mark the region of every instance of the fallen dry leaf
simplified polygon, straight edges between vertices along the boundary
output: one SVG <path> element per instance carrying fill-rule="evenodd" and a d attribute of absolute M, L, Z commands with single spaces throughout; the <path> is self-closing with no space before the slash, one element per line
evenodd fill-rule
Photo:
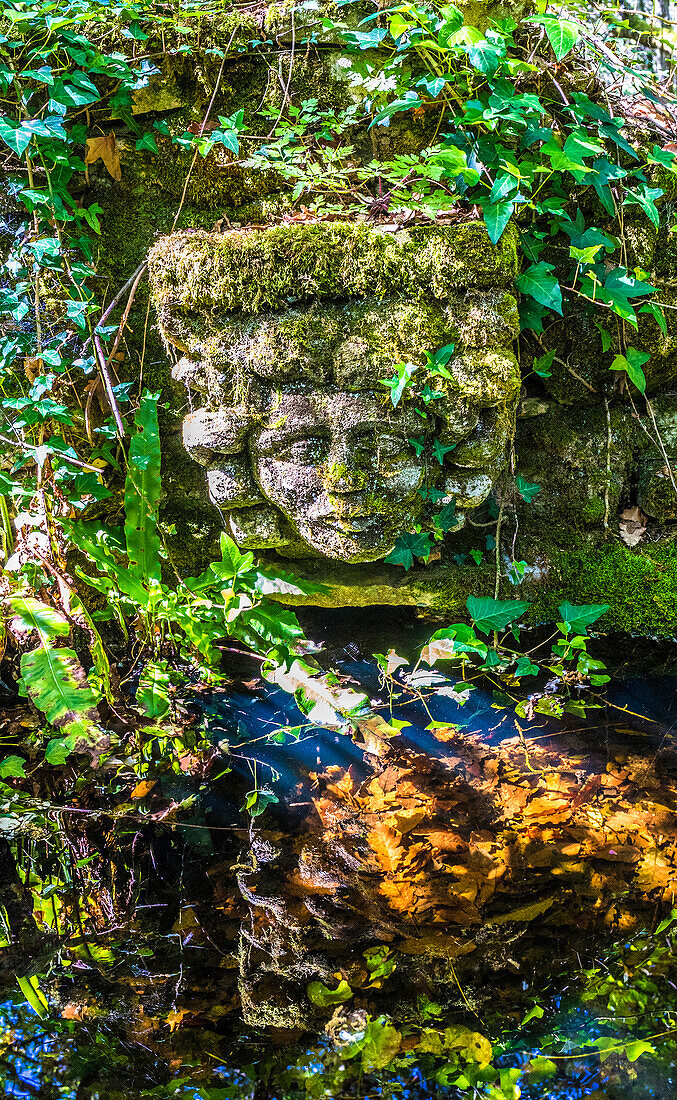
<path fill-rule="evenodd" d="M 620 537 L 622 542 L 629 547 L 634 547 L 641 541 L 646 531 L 647 518 L 636 505 L 625 509 L 621 514 L 620 527 Z"/>
<path fill-rule="evenodd" d="M 122 176 L 119 149 L 114 132 L 113 133 L 86 139 L 87 149 L 85 160 L 85 165 L 92 164 L 101 159 L 110 176 L 118 182 L 121 181 Z"/>
<path fill-rule="evenodd" d="M 382 869 L 388 873 L 394 873 L 405 856 L 405 851 L 401 843 L 401 837 L 397 834 L 384 823 L 379 823 L 368 835 L 367 839 Z"/>

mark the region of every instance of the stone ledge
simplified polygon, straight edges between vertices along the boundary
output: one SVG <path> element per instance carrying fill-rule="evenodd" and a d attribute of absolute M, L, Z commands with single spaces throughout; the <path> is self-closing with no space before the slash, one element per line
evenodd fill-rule
<path fill-rule="evenodd" d="M 288 305 L 290 300 L 383 296 L 401 293 L 445 300 L 454 290 L 513 286 L 518 268 L 515 231 L 508 229 L 498 244 L 492 245 L 483 223 L 472 221 L 449 226 L 422 226 L 394 232 L 361 223 L 321 222 L 231 231 L 224 234 L 185 232 L 172 234 L 160 240 L 149 253 L 149 272 L 156 302 L 162 315 L 163 310 L 215 309 L 251 312 Z"/>

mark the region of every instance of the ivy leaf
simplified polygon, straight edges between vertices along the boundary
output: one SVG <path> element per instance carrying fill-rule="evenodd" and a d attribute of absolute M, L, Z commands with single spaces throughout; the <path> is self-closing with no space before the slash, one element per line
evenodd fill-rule
<path fill-rule="evenodd" d="M 651 301 L 643 305 L 639 310 L 640 313 L 647 313 L 653 316 L 663 336 L 667 336 L 667 326 L 664 311 L 657 302 Z"/>
<path fill-rule="evenodd" d="M 519 678 L 525 676 L 530 676 L 537 675 L 540 671 L 539 666 L 532 662 L 528 656 L 520 656 L 517 661 L 514 675 Z M 526 1019 L 522 1022 L 525 1023 Z"/>
<path fill-rule="evenodd" d="M 515 207 L 514 203 L 506 200 L 490 203 L 482 203 L 484 222 L 489 236 L 493 244 L 496 244 L 500 239 L 514 211 Z"/>
<path fill-rule="evenodd" d="M 386 564 L 402 565 L 407 571 L 413 566 L 415 557 L 421 558 L 426 562 L 431 552 L 432 546 L 430 536 L 424 533 L 408 533 L 398 537 L 393 550 L 384 560 Z"/>
<path fill-rule="evenodd" d="M 624 201 L 623 205 L 627 206 L 632 205 L 638 205 L 647 215 L 655 226 L 658 227 L 660 222 L 660 215 L 654 201 L 665 193 L 662 188 L 652 188 L 643 182 L 636 191 L 629 191 Z"/>
<path fill-rule="evenodd" d="M 519 494 L 527 503 L 531 503 L 535 497 L 541 490 L 541 486 L 537 483 L 532 483 L 520 475 L 516 475 L 516 486 Z"/>
<path fill-rule="evenodd" d="M 541 261 L 539 263 L 533 264 L 517 278 L 516 285 L 522 292 L 534 298 L 536 302 L 549 308 L 562 315 L 562 301 L 561 290 L 557 278 L 549 273 L 555 269 L 552 264 Z"/>
<path fill-rule="evenodd" d="M 539 1005 L 534 1005 L 525 1015 L 521 1022 L 521 1026 L 523 1026 L 534 1019 L 541 1019 L 544 1015 L 544 1009 Z"/>
<path fill-rule="evenodd" d="M 675 153 L 666 149 L 663 149 L 657 145 L 654 145 L 652 151 L 647 158 L 648 162 L 660 164 L 672 171 L 676 171 L 677 169 L 675 162 L 677 158 Z"/>
<path fill-rule="evenodd" d="M 630 1062 L 635 1062 L 641 1055 L 646 1053 L 651 1054 L 656 1054 L 656 1048 L 649 1042 L 642 1040 L 635 1040 L 628 1043 L 623 1050 Z"/>
<path fill-rule="evenodd" d="M 610 609 L 608 604 L 598 605 L 573 605 L 566 600 L 559 606 L 558 610 L 566 634 L 584 635 L 588 627 Z"/>
<path fill-rule="evenodd" d="M 610 369 L 616 371 L 625 371 L 630 379 L 641 393 L 644 394 L 646 390 L 646 378 L 642 368 L 645 363 L 649 361 L 651 355 L 633 348 L 627 348 L 627 356 L 620 354 L 615 357 L 611 365 Z"/>
<path fill-rule="evenodd" d="M 0 137 L 11 150 L 21 158 L 32 139 L 33 135 L 31 130 L 26 127 L 19 126 L 15 127 L 11 125 L 4 119 L 0 118 Z"/>
<path fill-rule="evenodd" d="M 483 633 L 502 629 L 520 617 L 531 605 L 529 601 L 506 600 L 497 600 L 487 597 L 476 597 L 470 596 L 466 602 L 466 606 L 476 628 Z"/>
<path fill-rule="evenodd" d="M 438 439 L 434 439 L 432 446 L 432 452 L 434 457 L 441 466 L 444 460 L 444 456 L 455 448 L 456 444 L 448 446 L 443 445 Z"/>
<path fill-rule="evenodd" d="M 390 389 L 390 394 L 393 407 L 398 405 L 414 373 L 418 368 L 417 364 L 407 363 L 396 364 L 395 373 L 390 380 L 380 380 L 380 383 Z"/>
<path fill-rule="evenodd" d="M 135 147 L 137 151 L 148 151 L 155 154 L 160 154 L 154 137 L 152 133 L 147 132 L 137 141 Z"/>
<path fill-rule="evenodd" d="M 434 517 L 436 525 L 442 531 L 446 533 L 453 528 L 457 526 L 458 520 L 455 507 L 455 500 L 453 500 L 443 506 L 439 513 Z"/>
<path fill-rule="evenodd" d="M 538 23 L 545 27 L 546 34 L 558 61 L 562 60 L 573 48 L 579 40 L 580 32 L 579 26 L 573 21 L 553 16 L 544 16 L 531 19 L 525 21 Z"/>
<path fill-rule="evenodd" d="M 484 39 L 470 46 L 467 51 L 468 59 L 473 67 L 484 74 L 489 76 L 493 76 L 497 69 L 503 52 L 494 44 Z"/>
<path fill-rule="evenodd" d="M 552 349 L 544 354 L 543 356 L 534 358 L 533 367 L 534 373 L 541 377 L 547 378 L 551 376 L 550 368 L 554 360 L 555 354 L 555 349 Z"/>

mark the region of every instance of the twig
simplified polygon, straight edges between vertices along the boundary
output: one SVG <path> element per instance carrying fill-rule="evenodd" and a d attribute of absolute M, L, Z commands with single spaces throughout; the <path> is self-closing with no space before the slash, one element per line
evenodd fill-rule
<path fill-rule="evenodd" d="M 106 363 L 107 368 L 111 365 L 123 334 L 133 302 L 137 287 L 147 268 L 147 265 L 143 265 L 139 271 L 132 285 L 126 306 L 122 317 L 120 321 L 114 342 Z"/>
<path fill-rule="evenodd" d="M 124 426 L 114 393 L 109 373 L 108 373 L 105 354 L 98 333 L 93 331 L 93 342 L 98 366 L 109 404 L 115 422 L 117 435 L 122 444 L 125 437 Z"/>
<path fill-rule="evenodd" d="M 202 137 L 206 125 L 219 88 L 228 52 L 233 42 L 237 29 L 237 25 L 233 30 L 225 50 L 213 92 L 199 131 L 198 137 Z M 199 151 L 196 147 L 186 178 L 179 205 L 176 212 L 172 226 L 172 233 L 175 229 L 186 197 L 188 185 Z"/>
<path fill-rule="evenodd" d="M 95 331 L 98 331 L 127 290 L 131 287 L 137 277 L 147 266 L 147 262 L 143 261 L 130 277 L 113 299 L 95 326 Z M 85 351 L 91 342 L 91 336 L 89 336 L 82 347 Z"/>

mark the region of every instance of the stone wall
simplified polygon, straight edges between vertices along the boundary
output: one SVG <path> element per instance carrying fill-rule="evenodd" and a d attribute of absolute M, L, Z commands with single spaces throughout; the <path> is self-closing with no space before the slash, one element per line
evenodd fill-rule
<path fill-rule="evenodd" d="M 434 232 L 444 244 L 443 262 L 411 234 L 368 222 L 295 224 L 300 204 L 291 203 L 290 188 L 270 170 L 248 166 L 246 140 L 238 160 L 222 149 L 195 158 L 158 134 L 159 156 L 123 149 L 121 182 L 111 179 L 100 164 L 90 167 L 89 197 L 102 205 L 101 269 L 114 293 L 149 251 L 157 313 L 141 288 L 129 322 L 127 373 L 138 376 L 142 349 L 144 383 L 163 394 L 165 521 L 175 566 L 191 574 L 213 553 L 225 519 L 241 542 L 296 573 L 326 585 L 325 593 L 310 597 L 286 591 L 287 602 L 415 604 L 444 614 L 459 612 L 469 594 L 492 594 L 498 564 L 502 596 L 532 599 L 536 620 L 551 619 L 560 601 L 611 603 L 610 621 L 619 628 L 669 634 L 677 628 L 677 557 L 671 525 L 677 520 L 677 500 L 670 471 L 677 452 L 677 345 L 673 328 L 663 337 L 650 317 L 643 317 L 635 343 L 653 352 L 648 378 L 653 417 L 622 393 L 602 354 L 599 330 L 581 315 L 544 333 L 542 350 L 557 350 L 550 379 L 533 375 L 531 356 L 522 360 L 519 402 L 513 380 L 515 241 L 509 233 L 494 251 L 477 223 L 448 226 Z M 452 338 L 467 374 L 446 393 L 448 437 L 456 446 L 484 437 L 501 443 L 465 465 L 446 456 L 436 485 L 444 492 L 453 484 L 463 519 L 440 544 L 440 558 L 408 571 L 381 563 L 391 528 L 363 552 L 313 544 L 313 533 L 272 500 L 250 443 L 253 422 L 258 433 L 270 411 L 270 394 L 338 386 L 339 363 L 354 373 L 344 392 L 365 392 L 369 364 L 371 396 L 381 389 L 381 409 L 388 410 L 388 392 L 380 386 L 392 357 L 419 357 Z M 161 118 L 175 135 L 200 122 L 219 75 L 219 56 L 234 32 L 244 51 L 224 66 L 213 109 L 214 117 L 243 108 L 247 119 L 261 104 L 279 112 L 286 89 L 295 102 L 313 97 L 332 107 L 352 100 L 338 44 L 322 27 L 290 66 L 290 21 L 283 9 L 271 8 L 263 17 L 206 16 L 190 53 L 166 53 L 160 72 L 138 94 L 136 117 L 147 125 Z M 669 194 L 660 230 L 630 220 L 635 262 L 650 271 L 672 302 L 676 253 L 668 230 Z M 356 156 L 419 149 L 429 138 L 426 121 L 408 115 L 355 138 Z M 182 423 L 201 424 L 199 408 L 212 415 L 209 431 L 224 430 L 224 408 L 249 414 L 248 432 L 219 451 L 228 458 L 219 464 L 187 431 L 191 459 L 183 448 Z M 476 366 L 499 350 L 501 390 L 453 424 L 452 405 L 490 381 Z M 243 49 L 255 33 L 270 38 L 276 69 Z M 623 513 L 639 507 L 640 540 L 632 547 Z M 528 503 L 515 486 L 516 473 L 541 489 Z M 500 508 L 501 546 L 494 548 L 498 508 L 485 498 L 492 487 Z M 509 576 L 511 562 L 526 563 L 514 584 Z M 515 413 L 514 456 L 508 462 Z M 124 142 L 124 125 L 111 123 Z"/>

